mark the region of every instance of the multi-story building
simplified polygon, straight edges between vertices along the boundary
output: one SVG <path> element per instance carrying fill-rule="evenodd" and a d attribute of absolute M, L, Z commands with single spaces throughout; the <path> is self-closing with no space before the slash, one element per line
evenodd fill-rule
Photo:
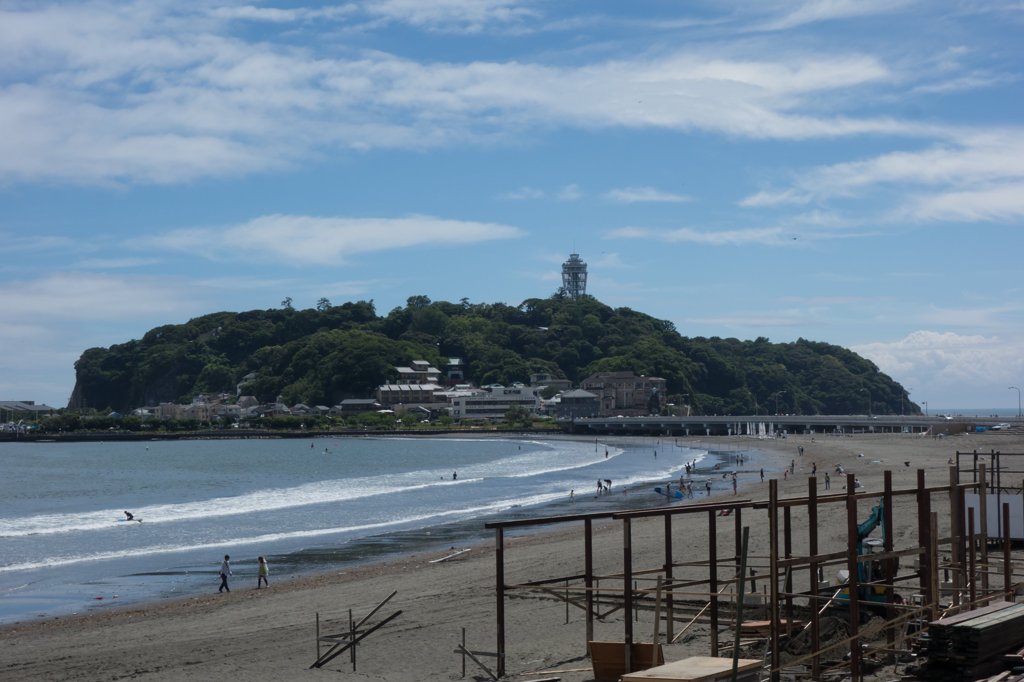
<path fill-rule="evenodd" d="M 635 416 L 650 414 L 660 414 L 666 405 L 666 380 L 659 377 L 638 376 L 629 370 L 619 372 L 600 372 L 590 376 L 580 384 L 580 388 L 598 396 L 600 416 L 618 415 Z"/>
<path fill-rule="evenodd" d="M 441 390 L 440 386 L 435 383 L 400 383 L 398 384 L 386 384 L 379 387 L 376 392 L 376 400 L 383 407 L 388 408 L 399 404 L 422 403 L 430 403 L 435 402 L 435 393 Z"/>
<path fill-rule="evenodd" d="M 599 397 L 592 392 L 580 389 L 562 392 L 558 397 L 558 401 L 554 410 L 557 418 L 562 420 L 589 417 L 595 417 L 599 415 L 600 405 Z"/>
<path fill-rule="evenodd" d="M 484 387 L 484 392 L 467 395 L 457 395 L 450 398 L 449 407 L 452 417 L 458 420 L 467 419 L 480 419 L 493 420 L 502 419 L 507 411 L 513 407 L 523 407 L 534 415 L 539 414 L 542 404 L 542 399 L 539 394 L 540 387 L 528 387 L 519 383 L 507 387 L 497 384 Z"/>
<path fill-rule="evenodd" d="M 440 370 L 430 365 L 429 362 L 422 360 L 414 360 L 409 367 L 395 367 L 398 374 L 398 383 L 407 384 L 438 384 L 440 380 L 441 374 Z"/>

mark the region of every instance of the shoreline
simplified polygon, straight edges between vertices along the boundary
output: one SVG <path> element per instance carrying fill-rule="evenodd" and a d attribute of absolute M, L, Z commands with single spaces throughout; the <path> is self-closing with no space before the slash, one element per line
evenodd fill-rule
<path fill-rule="evenodd" d="M 666 480 L 654 477 L 638 483 L 615 482 L 613 495 L 595 496 L 592 484 L 579 480 L 575 482 L 576 497 L 571 497 L 567 485 L 564 497 L 543 502 L 543 506 L 527 506 L 448 523 L 441 518 L 430 525 L 396 530 L 382 529 L 374 534 L 320 547 L 318 543 L 297 545 L 266 553 L 275 582 L 308 579 L 324 572 L 347 571 L 370 565 L 400 561 L 410 556 L 487 543 L 489 531 L 484 531 L 484 523 L 504 518 L 550 516 L 656 506 L 665 502 L 652 492 Z M 105 573 L 96 573 L 45 589 L 32 588 L 38 578 L 25 574 L 25 588 L 17 588 L 16 574 L 11 574 L 10 588 L 0 600 L 0 628 L 65 618 L 71 618 L 200 597 L 208 593 L 216 572 L 194 563 L 172 564 L 166 570 L 163 566 L 151 567 L 114 566 Z M 574 443 L 584 448 L 608 446 L 631 451 L 642 470 L 644 453 L 649 447 L 662 452 L 666 467 L 681 469 L 685 451 L 675 449 L 673 439 L 628 436 L 602 439 L 568 434 L 518 432 L 462 433 L 435 437 L 431 440 L 511 442 L 521 442 L 546 443 L 558 449 L 558 443 Z M 255 582 L 255 553 L 250 557 L 243 546 L 224 547 L 234 558 L 234 582 Z M 711 468 L 717 461 L 706 456 L 697 478 L 712 477 Z M 697 441 L 680 446 L 706 448 L 716 445 Z M 695 498 L 704 499 L 703 485 L 695 493 Z M 722 494 L 724 482 L 715 484 L 716 494 Z M 722 446 L 735 449 L 736 445 Z"/>
<path fill-rule="evenodd" d="M 547 513 L 537 513 L 540 509 L 528 509 L 527 517 L 554 517 L 601 510 L 593 507 L 595 502 L 610 512 L 625 509 L 643 509 L 670 504 L 700 503 L 707 500 L 702 480 L 710 479 L 714 482 L 713 495 L 717 498 L 730 493 L 725 472 L 739 469 L 730 460 L 734 453 L 741 451 L 756 461 L 764 455 L 750 449 L 757 441 L 742 439 L 734 443 L 720 444 L 701 439 L 684 439 L 632 436 L 617 436 L 592 441 L 641 452 L 648 448 L 662 452 L 662 457 L 673 458 L 675 446 L 708 452 L 700 467 L 690 475 L 695 482 L 693 499 L 673 499 L 667 502 L 654 494 L 654 488 L 670 483 L 673 491 L 678 489 L 677 479 L 650 481 L 615 487 L 615 491 L 599 497 L 585 487 L 577 489 L 576 498 L 548 503 Z M 381 534 L 358 539 L 340 546 L 353 555 L 330 568 L 319 566 L 297 568 L 303 552 L 267 556 L 278 585 L 302 584 L 308 581 L 317 582 L 322 576 L 370 570 L 374 567 L 406 562 L 418 556 L 442 556 L 456 549 L 483 547 L 489 543 L 483 524 L 517 512 L 510 510 L 497 517 L 488 516 L 473 520 Z M 212 590 L 207 586 L 176 584 L 162 588 L 147 596 L 132 596 L 123 590 L 87 601 L 60 598 L 0 619 L 0 629 L 66 620 L 78 620 L 115 612 L 139 610 L 148 612 L 162 605 L 192 602 L 209 597 Z M 440 438 L 567 441 L 589 444 L 592 439 L 572 434 L 540 434 L 520 431 L 513 433 L 470 433 L 448 434 Z M 538 529 L 509 531 L 505 537 L 516 538 L 537 533 L 559 533 L 561 526 L 555 525 Z M 232 584 L 242 584 L 257 578 L 244 563 L 236 569 Z M 739 493 L 750 483 L 750 479 L 744 479 L 740 470 Z M 283 564 L 288 566 L 287 572 L 275 569 Z"/>
<path fill-rule="evenodd" d="M 317 613 L 328 628 L 338 627 L 350 607 L 358 620 L 393 590 L 399 594 L 376 618 L 400 608 L 404 614 L 360 644 L 358 673 L 339 657 L 328 667 L 357 680 L 390 680 L 457 679 L 459 658 L 449 653 L 458 641 L 460 628 L 466 627 L 468 648 L 490 650 L 494 641 L 494 545 L 483 540 L 462 556 L 442 563 L 428 563 L 451 550 L 420 553 L 271 584 L 270 590 L 238 589 L 230 595 L 213 594 L 120 607 L 76 616 L 14 623 L 0 627 L 0 645 L 6 654 L 0 666 L 0 677 L 13 681 L 45 679 L 96 680 L 147 672 L 146 679 L 188 680 L 255 675 L 301 679 L 319 674 L 308 669 L 314 658 L 314 620 Z M 778 473 L 792 461 L 796 466 L 795 476 L 775 476 L 782 496 L 804 496 L 812 461 L 817 463 L 819 477 L 839 463 L 860 478 L 869 492 L 881 489 L 882 471 L 892 470 L 895 488 L 911 487 L 918 468 L 944 483 L 954 451 L 1024 452 L 1024 434 L 961 435 L 940 440 L 904 434 L 864 435 L 852 437 L 799 436 L 770 440 L 742 438 L 678 438 L 680 446 L 710 445 L 714 449 L 758 450 Z M 564 605 L 544 598 L 525 598 L 507 602 L 508 671 L 572 670 L 559 674 L 565 682 L 591 681 L 590 662 L 584 655 L 582 615 L 574 610 L 567 618 Z M 561 526 L 506 538 L 506 582 L 513 583 L 550 576 L 579 574 L 582 546 L 579 527 Z M 595 570 L 612 576 L 622 557 L 619 523 L 594 524 Z M 645 565 L 653 563 L 663 530 L 658 523 L 636 523 L 633 542 Z M 695 628 L 699 635 L 688 643 L 665 645 L 666 660 L 707 654 L 706 629 Z M 598 623 L 597 639 L 621 639 L 621 613 Z M 766 498 L 769 486 L 752 473 L 741 489 L 743 498 Z M 755 546 L 764 543 L 767 526 L 760 513 L 745 514 Z M 684 553 L 686 543 L 706 543 L 706 531 L 695 523 L 686 528 L 677 552 Z M 833 493 L 841 491 L 842 481 L 833 475 Z M 897 525 L 897 534 L 913 531 Z M 719 498 L 732 493 L 719 488 Z"/>

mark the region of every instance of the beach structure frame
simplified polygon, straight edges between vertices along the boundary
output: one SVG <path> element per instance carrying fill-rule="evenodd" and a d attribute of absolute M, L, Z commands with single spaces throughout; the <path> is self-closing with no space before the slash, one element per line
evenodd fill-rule
<path fill-rule="evenodd" d="M 988 454 L 989 463 L 972 452 L 964 467 L 950 465 L 946 484 L 928 486 L 923 468 L 916 471 L 916 485 L 895 490 L 891 470 L 885 470 L 882 491 L 859 489 L 852 473 L 845 476 L 845 490 L 820 494 L 818 478 L 808 477 L 806 495 L 781 498 L 778 480 L 770 480 L 767 500 L 736 499 L 664 507 L 490 522 L 485 527 L 495 531 L 495 598 L 497 674 L 504 677 L 507 670 L 505 607 L 510 593 L 526 590 L 570 603 L 585 612 L 586 642 L 594 641 L 594 620 L 621 610 L 626 671 L 631 672 L 630 650 L 636 641 L 635 622 L 641 609 L 665 620 L 664 641 L 672 644 L 697 622 L 707 623 L 707 647 L 712 657 L 756 642 L 765 646 L 765 671 L 772 681 L 802 669 L 811 680 L 833 673 L 863 680 L 867 656 L 873 664 L 896 663 L 911 652 L 930 621 L 1003 600 L 1013 602 L 1024 584 L 1024 555 L 1013 552 L 1010 531 L 1010 505 L 991 493 L 1024 495 L 1024 480 L 1018 488 L 990 485 L 1009 477 L 1006 455 Z M 506 584 L 505 531 L 554 524 L 583 525 L 583 574 L 540 578 Z M 763 599 L 768 635 L 758 640 L 719 641 L 723 633 L 742 631 L 735 613 L 751 594 L 740 591 L 744 517 L 751 514 L 767 514 L 767 554 L 745 556 L 748 570 L 768 587 Z M 593 524 L 609 521 L 621 524 L 622 559 L 618 570 L 602 575 L 594 574 Z M 633 525 L 656 521 L 664 525 L 660 565 L 644 568 L 634 564 Z M 676 560 L 674 518 L 691 517 L 683 527 L 693 527 L 693 514 L 707 518 L 707 547 L 687 545 L 688 561 Z M 857 554 L 862 518 L 870 503 L 882 504 L 883 541 L 879 552 Z M 845 616 L 847 630 L 841 638 L 824 641 L 821 626 L 827 612 Z M 824 548 L 822 525 L 845 519 L 845 540 L 838 549 Z M 893 517 L 913 513 L 915 533 L 900 538 L 899 548 L 893 531 Z M 827 569 L 844 568 L 849 576 L 844 586 L 833 586 L 821 579 Z M 994 502 L 1002 520 L 991 536 L 985 521 Z M 881 574 L 863 582 L 858 576 L 860 564 L 879 566 Z M 688 608 L 698 609 L 680 633 L 673 632 L 677 619 Z M 806 651 L 783 657 L 784 646 L 797 641 L 807 642 Z M 968 491 L 979 496 L 979 510 L 964 504 Z M 720 541 L 719 530 L 726 536 L 732 525 L 735 549 Z M 598 610 L 610 600 L 618 603 L 602 613 Z M 870 613 L 877 617 L 862 625 L 862 616 Z M 1002 546 L 1002 553 L 988 551 L 996 543 Z M 913 569 L 899 571 L 906 561 Z"/>
<path fill-rule="evenodd" d="M 402 614 L 402 609 L 387 616 L 379 622 L 361 630 L 362 626 L 398 593 L 394 590 L 358 622 L 354 621 L 352 610 L 348 610 L 348 631 L 335 634 L 322 635 L 320 631 L 320 619 L 319 612 L 316 613 L 316 637 L 317 659 L 308 668 L 321 668 L 329 662 L 346 651 L 349 651 L 352 671 L 356 672 L 357 660 L 356 653 L 357 645 L 364 639 Z M 331 645 L 326 651 L 321 651 L 324 643 Z"/>

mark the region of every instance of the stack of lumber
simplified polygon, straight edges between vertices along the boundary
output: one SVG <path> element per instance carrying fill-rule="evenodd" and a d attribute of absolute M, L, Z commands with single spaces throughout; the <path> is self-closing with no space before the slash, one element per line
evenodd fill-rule
<path fill-rule="evenodd" d="M 927 663 L 923 670 L 923 677 L 942 682 L 980 679 L 1000 671 L 1005 667 L 1004 654 L 1020 649 L 1024 643 L 1024 605 L 1002 602 L 959 614 L 949 618 L 931 622 L 928 626 Z"/>

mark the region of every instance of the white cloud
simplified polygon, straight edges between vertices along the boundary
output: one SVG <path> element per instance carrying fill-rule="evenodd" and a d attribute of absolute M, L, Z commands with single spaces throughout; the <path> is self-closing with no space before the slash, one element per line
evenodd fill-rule
<path fill-rule="evenodd" d="M 441 219 L 429 216 L 411 216 L 400 218 L 331 218 L 279 214 L 259 217 L 242 224 L 219 228 L 199 228 L 176 230 L 161 235 L 134 240 L 131 244 L 138 248 L 160 248 L 201 254 L 208 258 L 227 260 L 242 259 L 271 260 L 280 264 L 302 265 L 307 264 L 336 265 L 346 262 L 359 254 L 418 246 L 464 246 L 469 244 L 524 236 L 524 232 L 517 228 L 501 224 Z"/>
<path fill-rule="evenodd" d="M 226 18 L 166 3 L 138 3 L 26 6 L 0 11 L 0 62 L 6 66 L 0 97 L 0 181 L 17 182 L 51 179 L 74 182 L 178 183 L 211 176 L 231 176 L 284 167 L 315 158 L 329 150 L 414 149 L 497 140 L 556 127 L 698 130 L 755 138 L 804 139 L 878 133 L 920 134 L 927 126 L 884 118 L 862 118 L 827 110 L 824 95 L 892 83 L 897 77 L 878 57 L 867 54 L 826 54 L 783 51 L 758 59 L 732 57 L 724 47 L 569 65 L 522 61 L 420 62 L 370 50 L 355 57 L 284 32 L 263 42 L 246 41 Z M 453 20 L 467 28 L 504 17 L 510 21 L 534 11 L 524 4 L 498 0 L 477 2 L 393 0 L 363 5 L 363 10 L 430 26 Z M 238 6 L 217 10 L 224 14 L 278 22 L 301 19 L 307 11 Z"/>
<path fill-rule="evenodd" d="M 800 184 L 820 195 L 849 193 L 862 188 L 884 183 L 908 183 L 925 186 L 960 185 L 972 185 L 1004 180 L 1008 178 L 1024 178 L 1024 129 L 1006 129 L 987 132 L 962 131 L 959 135 L 959 143 L 915 152 L 892 152 L 863 161 L 843 163 L 817 169 Z"/>
<path fill-rule="evenodd" d="M 340 19 L 354 14 L 357 8 L 351 4 L 335 7 L 283 9 L 248 5 L 215 7 L 210 12 L 210 16 L 225 20 L 245 20 L 257 22 L 278 23 L 290 23 L 303 21 L 326 20 Z"/>
<path fill-rule="evenodd" d="M 946 192 L 929 195 L 920 195 L 912 199 L 896 212 L 897 217 L 903 217 L 924 221 L 981 222 L 1003 222 L 1016 220 L 1024 217 L 1024 181 L 980 189 Z"/>
<path fill-rule="evenodd" d="M 691 201 L 693 199 L 687 195 L 663 191 L 652 187 L 627 187 L 613 189 L 606 193 L 607 198 L 617 202 L 625 203 L 656 202 L 678 203 Z"/>
<path fill-rule="evenodd" d="M 525 20 L 539 18 L 541 13 L 530 6 L 537 3 L 520 0 L 373 0 L 363 4 L 361 9 L 370 15 L 396 22 L 406 23 L 431 30 L 472 33 L 476 33 L 492 25 L 517 24 Z"/>
<path fill-rule="evenodd" d="M 810 195 L 792 188 L 781 191 L 761 191 L 740 201 L 739 205 L 745 207 L 767 207 L 790 204 L 807 204 L 810 200 Z"/>
<path fill-rule="evenodd" d="M 996 75 L 980 73 L 964 75 L 915 86 L 911 92 L 915 94 L 947 94 L 979 89 L 1008 84 L 1014 79 L 1005 75 Z"/>
<path fill-rule="evenodd" d="M 794 28 L 805 24 L 837 20 L 895 12 L 911 4 L 913 0 L 805 0 L 796 8 L 761 27 L 766 30 L 780 30 Z"/>
<path fill-rule="evenodd" d="M 874 199 L 890 202 L 890 208 L 880 211 L 879 219 L 890 222 L 911 220 L 920 221 L 994 222 L 1015 220 L 1024 215 L 1024 129 L 1005 128 L 982 131 L 974 130 L 947 130 L 942 134 L 949 139 L 945 144 L 917 151 L 891 152 L 867 159 L 823 166 L 804 172 L 789 188 L 761 191 L 742 200 L 740 206 L 757 208 L 788 204 L 801 204 L 856 197 L 872 192 Z M 890 197 L 878 189 L 894 189 Z"/>
<path fill-rule="evenodd" d="M 791 239 L 785 235 L 780 228 L 766 228 L 739 230 L 703 231 L 688 228 L 682 228 L 667 230 L 633 227 L 626 227 L 608 231 L 604 237 L 614 239 L 645 239 L 670 243 L 685 242 L 715 246 L 761 244 L 777 245 Z"/>
<path fill-rule="evenodd" d="M 928 400 L 929 395 L 959 396 L 959 398 L 943 398 L 951 402 L 947 407 L 970 405 L 1004 405 L 1009 403 L 1004 389 L 1024 375 L 1024 356 L 1019 351 L 1019 344 L 1012 339 L 999 336 L 971 335 L 920 330 L 892 342 L 878 342 L 855 345 L 851 349 L 874 362 L 882 371 L 914 389 L 915 401 Z"/>

